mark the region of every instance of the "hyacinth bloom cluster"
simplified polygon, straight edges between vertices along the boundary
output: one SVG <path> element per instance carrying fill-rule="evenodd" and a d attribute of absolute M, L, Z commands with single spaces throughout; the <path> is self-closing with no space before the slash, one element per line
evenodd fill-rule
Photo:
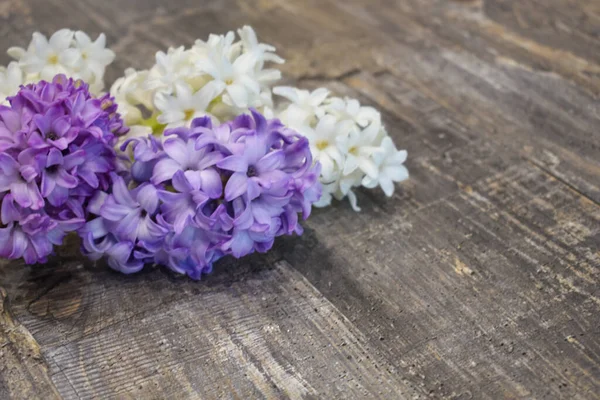
<path fill-rule="evenodd" d="M 85 32 L 62 29 L 48 37 L 36 32 L 27 48 L 12 47 L 7 53 L 17 60 L 0 69 L 0 258 L 23 259 L 28 263 L 44 262 L 69 232 L 77 232 L 82 239 L 82 251 L 95 260 L 106 255 L 112 268 L 127 273 L 137 272 L 147 264 L 160 264 L 196 279 L 211 270 L 213 262 L 226 255 L 237 257 L 270 249 L 276 236 L 302 232 L 298 216 L 308 217 L 312 205 L 327 206 L 334 199 L 348 197 L 354 210 L 360 210 L 353 189 L 381 187 L 387 196 L 394 194 L 394 183 L 407 179 L 406 151 L 398 150 L 383 126 L 379 112 L 352 99 L 332 97 L 325 88 L 311 92 L 290 87 L 272 87 L 282 74 L 267 64 L 284 62 L 270 45 L 259 42 L 253 28 L 245 26 L 234 33 L 212 35 L 189 48 L 179 47 L 156 53 L 156 62 L 149 70 L 129 70 L 111 86 L 111 94 L 101 95 L 105 68 L 114 60 L 114 53 L 106 47 L 103 33 L 94 42 Z M 281 105 L 273 104 L 273 93 L 284 99 Z"/>
<path fill-rule="evenodd" d="M 98 190 L 106 190 L 109 186 L 110 173 L 117 169 L 117 160 L 114 148 L 118 136 L 127 132 L 112 100 L 107 94 L 99 99 L 91 95 L 86 84 L 79 80 L 68 79 L 63 75 L 58 75 L 50 82 L 43 81 L 22 87 L 16 96 L 9 97 L 10 106 L 0 106 L 0 257 L 12 259 L 22 258 L 28 263 L 44 262 L 53 249 L 53 245 L 61 244 L 66 233 L 73 231 L 85 225 L 87 200 Z"/>
<path fill-rule="evenodd" d="M 41 80 L 51 81 L 57 74 L 63 74 L 71 78 L 84 80 L 88 84 L 90 93 L 98 95 L 104 87 L 104 75 L 106 67 L 115 59 L 114 51 L 106 48 L 106 37 L 102 33 L 93 41 L 85 32 L 62 29 L 53 34 L 48 38 L 39 32 L 35 32 L 27 48 L 13 47 L 8 50 L 8 54 L 17 61 L 12 62 L 6 67 L 0 67 L 0 104 L 7 104 L 6 97 L 15 95 L 22 84 L 35 83 Z"/>
<path fill-rule="evenodd" d="M 262 111 L 272 106 L 271 85 L 281 77 L 281 71 L 264 67 L 267 62 L 281 63 L 285 61 L 274 53 L 275 47 L 258 42 L 255 32 L 251 27 L 245 26 L 237 31 L 240 39 L 236 42 L 234 31 L 223 35 L 210 35 L 207 41 L 197 40 L 193 46 L 187 49 L 183 47 L 171 48 L 166 52 L 159 51 L 156 55 L 156 63 L 148 70 L 127 69 L 124 76 L 117 80 L 111 88 L 111 92 L 116 98 L 126 122 L 131 128 L 129 137 L 144 136 L 151 133 L 161 134 L 163 130 L 183 126 L 189 127 L 194 119 L 203 116 L 210 116 L 215 124 L 230 120 L 252 108 Z"/>
<path fill-rule="evenodd" d="M 164 140 L 151 136 L 131 139 L 122 146 L 131 148 L 133 157 L 130 180 L 126 180 L 113 173 L 112 190 L 98 193 L 89 204 L 88 211 L 93 216 L 82 230 L 83 250 L 94 259 L 107 255 L 110 267 L 125 273 L 138 272 L 145 264 L 154 263 L 167 266 L 174 271 L 196 279 L 211 271 L 213 262 L 228 254 L 238 258 L 254 252 L 264 252 L 270 249 L 276 236 L 303 233 L 298 221 L 299 213 L 305 218 L 309 216 L 312 204 L 320 198 L 321 186 L 318 180 L 321 165 L 313 163 L 307 139 L 284 126 L 277 120 L 269 120 L 253 109 L 251 115 L 240 115 L 232 121 L 214 127 L 210 117 L 196 118 L 189 127 L 167 129 Z"/>
<path fill-rule="evenodd" d="M 275 87 L 272 92 L 287 99 L 288 103 L 277 109 L 276 116 L 291 128 L 296 130 L 308 138 L 314 159 L 322 164 L 320 180 L 323 184 L 323 195 L 316 206 L 320 207 L 329 206 L 333 198 L 340 200 L 347 196 L 355 212 L 359 210 L 356 196 L 352 189 L 358 187 L 374 188 L 380 186 L 388 198 L 394 194 L 394 182 L 399 182 L 408 178 L 408 171 L 404 165 L 407 155 L 406 150 L 398 150 L 382 124 L 380 113 L 373 108 L 361 106 L 356 99 L 332 97 L 327 89 L 321 88 L 311 92 L 290 87 Z"/>

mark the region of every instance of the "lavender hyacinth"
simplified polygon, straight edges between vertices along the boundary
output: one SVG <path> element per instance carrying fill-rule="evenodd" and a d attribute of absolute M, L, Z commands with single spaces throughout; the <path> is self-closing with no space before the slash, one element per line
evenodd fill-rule
<path fill-rule="evenodd" d="M 127 132 L 112 100 L 108 95 L 96 99 L 89 93 L 87 85 L 80 80 L 67 79 L 64 75 L 57 75 L 52 82 L 43 81 L 22 87 L 16 96 L 8 98 L 11 107 L 0 106 L 0 197 L 1 204 L 0 222 L 0 257 L 14 259 L 23 258 L 27 264 L 46 261 L 47 256 L 52 253 L 54 245 L 61 244 L 66 233 L 79 229 L 85 222 L 88 199 L 98 190 L 108 190 L 110 182 L 110 175 L 117 167 L 116 153 L 113 148 L 118 136 Z"/>
<path fill-rule="evenodd" d="M 297 219 L 300 212 L 305 219 L 309 216 L 312 204 L 320 197 L 321 187 L 318 181 L 320 164 L 314 166 L 307 139 L 287 128 L 277 120 L 268 120 L 253 109 L 252 116 L 242 115 L 233 121 L 213 128 L 209 117 L 195 119 L 190 128 L 178 128 L 166 131 L 164 143 L 154 137 L 132 139 L 124 144 L 123 151 L 129 146 L 133 155 L 131 180 L 127 186 L 125 180 L 113 173 L 112 193 L 98 193 L 90 203 L 87 211 L 95 216 L 82 230 L 83 250 L 93 258 L 107 256 L 111 267 L 125 273 L 137 272 L 147 263 L 164 264 L 174 271 L 196 279 L 211 271 L 214 262 L 227 254 L 238 258 L 256 251 L 264 252 L 270 249 L 276 236 L 303 233 Z"/>

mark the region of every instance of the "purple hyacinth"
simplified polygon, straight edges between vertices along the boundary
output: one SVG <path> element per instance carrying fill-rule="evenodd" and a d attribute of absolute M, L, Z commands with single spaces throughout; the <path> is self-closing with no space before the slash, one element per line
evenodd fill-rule
<path fill-rule="evenodd" d="M 113 148 L 118 136 L 127 132 L 112 100 L 108 95 L 96 99 L 89 93 L 87 84 L 79 80 L 68 79 L 63 75 L 57 75 L 52 82 L 43 81 L 22 87 L 16 95 L 8 98 L 11 106 L 0 106 L 0 196 L 2 210 L 0 228 L 0 257 L 13 259 L 22 258 L 28 263 L 44 262 L 68 232 L 76 230 L 84 225 L 88 200 L 97 190 L 107 190 L 111 181 L 110 175 L 117 167 L 117 157 Z"/>
<path fill-rule="evenodd" d="M 210 118 L 199 118 L 193 121 L 191 128 L 178 128 L 166 131 L 163 142 L 153 137 L 133 139 L 125 143 L 123 150 L 130 146 L 133 156 L 131 180 L 126 187 L 123 178 L 113 174 L 113 191 L 95 197 L 87 211 L 95 216 L 82 231 L 84 251 L 96 258 L 106 254 L 112 267 L 125 273 L 136 272 L 148 263 L 164 264 L 174 271 L 196 279 L 211 271 L 213 262 L 226 255 L 241 257 L 256 251 L 265 252 L 271 248 L 276 236 L 303 232 L 297 216 L 309 217 L 312 203 L 319 199 L 321 187 L 318 181 L 320 166 L 313 163 L 307 139 L 287 128 L 277 120 L 267 120 L 253 109 L 252 115 L 242 115 L 232 121 L 213 128 Z"/>

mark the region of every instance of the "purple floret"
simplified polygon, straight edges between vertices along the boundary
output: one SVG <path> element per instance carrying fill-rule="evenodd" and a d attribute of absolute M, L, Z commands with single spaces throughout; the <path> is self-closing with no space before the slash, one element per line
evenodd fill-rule
<path fill-rule="evenodd" d="M 312 203 L 318 200 L 321 190 L 318 180 L 320 165 L 313 162 L 307 139 L 287 128 L 277 120 L 269 120 L 254 110 L 251 115 L 242 115 L 230 122 L 214 128 L 209 118 L 199 118 L 193 121 L 191 128 L 176 128 L 165 132 L 165 139 L 161 141 L 152 136 L 128 141 L 121 149 L 130 149 L 133 156 L 131 181 L 127 183 L 114 173 L 112 191 L 108 191 L 91 202 L 87 212 L 96 216 L 82 229 L 83 249 L 94 258 L 106 255 L 112 267 L 124 273 L 136 272 L 149 263 L 163 264 L 174 271 L 196 279 L 212 270 L 212 263 L 229 254 L 238 258 L 254 252 L 265 252 L 272 247 L 276 236 L 303 233 L 297 217 L 308 218 Z"/>

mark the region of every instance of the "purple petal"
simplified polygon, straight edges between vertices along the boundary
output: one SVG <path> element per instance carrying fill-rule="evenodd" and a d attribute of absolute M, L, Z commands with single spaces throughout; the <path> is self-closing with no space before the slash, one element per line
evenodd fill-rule
<path fill-rule="evenodd" d="M 211 198 L 218 198 L 222 195 L 223 191 L 223 187 L 222 183 L 221 176 L 216 170 L 212 169 L 206 169 L 201 172 L 202 186 L 202 190 L 206 192 Z"/>
<path fill-rule="evenodd" d="M 235 172 L 243 172 L 245 173 L 248 169 L 248 163 L 244 157 L 232 155 L 232 156 L 227 157 L 217 163 L 217 165 L 219 168 Z"/>
<path fill-rule="evenodd" d="M 42 258 L 46 257 L 51 254 L 53 248 L 52 244 L 48 239 L 46 234 L 41 234 L 35 235 L 32 237 L 30 237 L 30 241 L 31 245 L 35 251 L 37 258 Z"/>
<path fill-rule="evenodd" d="M 240 196 L 246 192 L 248 185 L 248 178 L 245 173 L 239 172 L 235 172 L 229 179 L 226 185 L 225 190 L 225 200 L 230 201 Z"/>
<path fill-rule="evenodd" d="M 191 186 L 194 190 L 199 190 L 202 186 L 202 175 L 201 171 L 197 171 L 189 170 L 184 172 L 184 174 L 187 180 Z"/>
<path fill-rule="evenodd" d="M 265 156 L 266 150 L 264 142 L 259 138 L 257 134 L 246 136 L 244 154 L 249 164 L 254 165 L 262 158 Z"/>
<path fill-rule="evenodd" d="M 143 209 L 149 213 L 152 214 L 157 210 L 159 202 L 158 194 L 156 189 L 153 185 L 147 184 L 139 187 L 139 191 L 137 193 L 137 199 Z"/>
<path fill-rule="evenodd" d="M 234 226 L 238 229 L 249 229 L 252 225 L 254 221 L 253 218 L 252 210 L 250 206 L 246 206 L 244 210 L 240 213 L 234 221 Z"/>
<path fill-rule="evenodd" d="M 181 233 L 190 222 L 192 217 L 188 214 L 181 213 L 183 214 L 181 214 L 177 215 L 175 220 L 173 224 L 174 229 L 177 234 Z"/>
<path fill-rule="evenodd" d="M 255 166 L 259 174 L 263 172 L 267 172 L 279 167 L 283 161 L 285 157 L 285 153 L 280 150 L 269 153 L 263 157 L 257 162 Z"/>
<path fill-rule="evenodd" d="M 19 229 L 13 230 L 12 245 L 12 250 L 8 257 L 8 258 L 13 259 L 21 258 L 28 246 L 28 242 L 25 234 Z"/>
<path fill-rule="evenodd" d="M 99 181 L 97 175 L 92 171 L 86 170 L 81 168 L 78 172 L 78 177 L 80 178 L 86 183 L 93 188 L 98 188 L 99 184 Z"/>
<path fill-rule="evenodd" d="M 177 162 L 181 165 L 185 164 L 187 161 L 188 149 L 186 143 L 182 140 L 178 138 L 169 138 L 164 142 L 163 146 L 164 150 L 169 157 Z"/>
<path fill-rule="evenodd" d="M 210 167 L 216 164 L 225 158 L 225 155 L 220 151 L 213 151 L 204 155 L 201 160 L 198 166 L 199 169 L 205 169 Z"/>
<path fill-rule="evenodd" d="M 118 203 L 126 206 L 130 208 L 133 208 L 137 206 L 137 204 L 132 197 L 123 179 L 119 176 L 113 173 L 111 176 L 113 181 L 113 185 L 112 187 L 113 191 L 113 195 L 115 199 Z"/>
<path fill-rule="evenodd" d="M 125 238 L 134 242 L 137 237 L 137 233 L 139 226 L 142 222 L 142 218 L 140 216 L 138 212 L 133 211 L 129 213 L 117 223 L 117 227 L 116 232 L 117 236 L 121 238 Z M 104 211 L 102 215 L 104 217 Z"/>
<path fill-rule="evenodd" d="M 182 171 L 177 171 L 173 176 L 172 180 L 172 184 L 175 189 L 179 192 L 181 193 L 185 193 L 189 192 L 193 190 L 192 186 L 186 177 L 185 173 Z"/>
<path fill-rule="evenodd" d="M 84 150 L 79 149 L 73 152 L 72 152 L 63 158 L 63 160 L 62 164 L 65 169 L 69 170 L 74 167 L 83 164 L 85 161 L 85 156 L 86 154 Z"/>
<path fill-rule="evenodd" d="M 243 231 L 235 233 L 230 245 L 232 254 L 235 257 L 240 258 L 250 253 L 252 250 L 254 242 L 250 237 L 246 231 Z"/>
<path fill-rule="evenodd" d="M 45 171 L 42 172 L 41 189 L 41 193 L 43 197 L 48 197 L 50 194 L 54 189 L 56 185 L 56 181 L 53 175 L 49 174 Z"/>
<path fill-rule="evenodd" d="M 109 195 L 107 193 L 100 191 L 96 191 L 90 200 L 87 207 L 88 211 L 94 214 L 98 215 L 100 214 L 100 210 L 102 206 L 106 201 L 106 200 Z"/>
<path fill-rule="evenodd" d="M 254 119 L 256 126 L 256 130 L 259 134 L 263 134 L 266 128 L 267 124 L 265 117 L 255 109 L 254 108 L 250 108 L 251 113 Z"/>
<path fill-rule="evenodd" d="M 154 167 L 153 175 L 151 180 L 154 184 L 158 184 L 168 180 L 172 179 L 174 175 L 177 171 L 181 170 L 181 165 L 175 161 L 167 158 L 159 161 Z"/>
<path fill-rule="evenodd" d="M 5 175 L 15 175 L 19 168 L 19 165 L 15 159 L 14 159 L 9 155 L 5 153 L 0 153 L 0 168 Z"/>
<path fill-rule="evenodd" d="M 108 201 L 100 208 L 100 215 L 107 220 L 117 222 L 123 219 L 132 212 L 132 209 L 126 206 L 116 203 L 112 201 Z"/>
<path fill-rule="evenodd" d="M 71 127 L 68 116 L 64 116 L 62 117 L 57 119 L 53 121 L 52 126 L 53 131 L 60 137 L 65 136 Z"/>
<path fill-rule="evenodd" d="M 46 197 L 50 204 L 56 207 L 60 206 L 66 203 L 69 199 L 69 189 L 59 186 L 55 186 L 54 190 Z"/>
<path fill-rule="evenodd" d="M 35 182 L 28 183 L 22 182 L 16 182 L 11 185 L 10 189 L 14 199 L 20 206 L 25 207 L 30 207 L 35 210 L 36 210 L 44 206 L 44 201 L 41 195 Z"/>
<path fill-rule="evenodd" d="M 18 112 L 8 108 L 3 108 L 0 112 L 0 119 L 6 126 L 11 132 L 17 132 L 21 127 L 21 119 Z"/>
<path fill-rule="evenodd" d="M 77 186 L 78 182 L 77 178 L 74 177 L 61 168 L 57 173 L 56 176 L 56 183 L 61 186 L 67 188 L 74 188 Z"/>
<path fill-rule="evenodd" d="M 96 239 L 106 236 L 109 232 L 105 225 L 104 220 L 100 217 L 99 217 L 87 222 L 84 227 L 81 228 L 80 233 L 84 236 L 91 235 L 91 238 Z"/>
<path fill-rule="evenodd" d="M 30 165 L 24 165 L 20 167 L 20 171 L 21 175 L 25 180 L 26 182 L 30 182 L 35 179 L 38 175 L 38 171 L 37 170 L 34 166 Z"/>
<path fill-rule="evenodd" d="M 55 165 L 62 165 L 63 163 L 63 157 L 62 152 L 55 148 L 51 148 L 48 154 L 48 156 L 46 162 L 46 167 L 49 167 Z"/>
<path fill-rule="evenodd" d="M 8 224 L 12 222 L 21 220 L 21 216 L 19 212 L 15 206 L 13 199 L 11 195 L 7 195 L 2 199 L 1 206 L 0 218 L 4 224 Z"/>
<path fill-rule="evenodd" d="M 261 192 L 261 188 L 257 182 L 254 178 L 249 178 L 248 181 L 248 186 L 247 191 L 249 200 L 253 200 L 260 196 Z"/>
<path fill-rule="evenodd" d="M 50 119 L 38 114 L 34 116 L 33 121 L 41 133 L 43 135 L 44 135 L 50 131 L 51 127 L 51 121 Z"/>

